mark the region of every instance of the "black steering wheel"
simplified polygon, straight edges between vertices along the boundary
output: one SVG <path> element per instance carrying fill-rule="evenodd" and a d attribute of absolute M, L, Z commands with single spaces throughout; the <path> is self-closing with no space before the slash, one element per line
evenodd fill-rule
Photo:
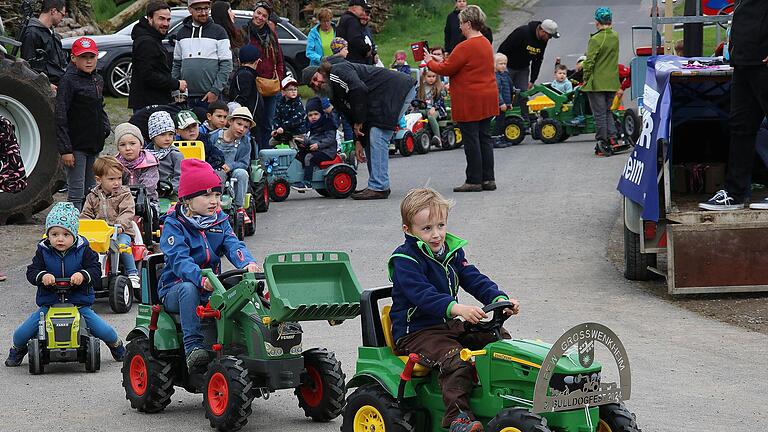
<path fill-rule="evenodd" d="M 475 324 L 469 324 L 469 330 L 479 332 L 491 332 L 496 336 L 498 340 L 502 340 L 501 330 L 503 327 L 503 323 L 510 317 L 504 313 L 504 309 L 513 309 L 513 304 L 509 301 L 499 301 L 485 306 L 482 310 L 487 314 L 492 314 L 490 321 L 482 321 Z"/>
<path fill-rule="evenodd" d="M 228 289 L 236 285 L 245 273 L 247 273 L 247 269 L 243 268 L 244 269 L 235 269 L 224 272 L 217 276 L 219 280 L 226 289 Z M 225 281 L 239 276 L 239 279 L 233 283 L 229 284 Z"/>

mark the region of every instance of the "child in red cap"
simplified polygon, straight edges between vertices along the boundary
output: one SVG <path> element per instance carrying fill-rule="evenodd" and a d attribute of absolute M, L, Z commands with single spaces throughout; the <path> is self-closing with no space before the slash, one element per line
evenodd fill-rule
<path fill-rule="evenodd" d="M 165 266 L 158 285 L 158 294 L 166 310 L 180 315 L 187 365 L 189 369 L 206 364 L 209 360 L 208 352 L 203 348 L 203 337 L 200 330 L 200 320 L 195 312 L 198 305 L 206 304 L 214 287 L 202 275 L 201 269 L 208 268 L 219 274 L 221 270 L 221 256 L 225 255 L 236 268 L 245 268 L 250 272 L 262 271 L 242 241 L 238 240 L 231 227 L 226 214 L 220 210 L 221 184 L 219 177 L 208 163 L 195 159 L 184 159 L 181 163 L 181 171 L 178 190 L 179 204 L 166 217 L 160 242 L 161 249 L 165 256 Z"/>
<path fill-rule="evenodd" d="M 96 72 L 98 49 L 94 40 L 82 36 L 73 43 L 71 51 L 71 62 L 60 80 L 55 102 L 55 117 L 57 146 L 66 170 L 68 187 L 68 201 L 72 202 L 78 210 L 82 208 L 85 194 L 96 185 L 92 169 L 95 159 L 104 147 L 104 142 L 110 133 L 110 126 L 103 99 L 103 78 Z"/>

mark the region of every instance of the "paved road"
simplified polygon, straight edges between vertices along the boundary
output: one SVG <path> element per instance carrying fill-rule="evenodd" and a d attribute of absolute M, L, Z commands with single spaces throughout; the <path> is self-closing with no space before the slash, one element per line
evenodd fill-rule
<path fill-rule="evenodd" d="M 463 181 L 464 157 L 460 150 L 391 160 L 393 196 L 387 201 L 360 202 L 328 200 L 311 193 L 277 204 L 259 220 L 258 234 L 247 241 L 257 255 L 284 250 L 342 250 L 351 253 L 355 272 L 364 287 L 386 284 L 385 259 L 401 240 L 398 204 L 409 187 L 431 185 L 456 201 L 448 228 L 469 240 L 468 255 L 475 263 L 522 303 L 522 314 L 508 321 L 507 327 L 514 336 L 552 340 L 574 324 L 591 320 L 608 325 L 623 339 L 632 362 L 633 390 L 630 406 L 645 431 L 768 430 L 765 412 L 765 348 L 768 337 L 695 315 L 651 293 L 641 285 L 624 280 L 616 266 L 607 258 L 606 245 L 619 213 L 619 199 L 614 186 L 624 158 L 596 159 L 590 141 L 573 139 L 558 145 L 525 144 L 495 152 L 498 191 L 475 194 L 453 194 L 450 189 Z M 72 364 L 53 367 L 42 377 L 29 376 L 25 365 L 15 369 L 0 367 L 0 422 L 2 430 L 154 431 L 207 430 L 200 397 L 178 389 L 164 414 L 142 415 L 130 409 L 120 385 L 119 364 L 112 362 L 104 348 L 102 371 L 91 376 Z M 341 421 L 318 425 L 305 420 L 290 391 L 254 402 L 254 411 L 244 431 L 338 431 Z M 12 278 L 2 285 L 4 302 L 0 303 L 0 350 L 7 352 L 11 331 L 33 308 L 33 289 L 23 279 L 23 267 L 3 268 Z M 336 351 L 349 377 L 353 372 L 356 346 L 361 342 L 359 320 L 332 328 L 320 323 L 305 325 L 305 346 L 324 346 Z M 132 315 L 114 316 L 103 301 L 95 307 L 124 335 L 131 329 Z M 364 184 L 366 173 L 362 171 L 359 183 Z M 548 55 L 557 54 L 554 44 Z M 568 8 L 560 11 L 567 18 Z"/>

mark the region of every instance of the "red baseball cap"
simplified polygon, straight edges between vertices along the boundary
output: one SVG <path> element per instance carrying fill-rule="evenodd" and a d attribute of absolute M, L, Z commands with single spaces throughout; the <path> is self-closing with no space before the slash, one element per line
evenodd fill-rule
<path fill-rule="evenodd" d="M 76 39 L 72 46 L 71 53 L 76 57 L 81 55 L 85 53 L 91 53 L 98 56 L 98 49 L 96 43 L 93 39 L 86 37 L 83 37 Z"/>

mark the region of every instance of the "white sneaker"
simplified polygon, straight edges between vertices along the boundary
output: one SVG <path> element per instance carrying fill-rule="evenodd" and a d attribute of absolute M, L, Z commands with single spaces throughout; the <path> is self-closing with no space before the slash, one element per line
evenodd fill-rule
<path fill-rule="evenodd" d="M 136 289 L 141 289 L 140 278 L 138 275 L 129 275 L 128 277 L 131 282 L 133 288 Z"/>
<path fill-rule="evenodd" d="M 767 198 L 762 201 L 756 202 L 751 203 L 749 207 L 750 209 L 759 210 L 768 210 L 768 198 Z"/>

